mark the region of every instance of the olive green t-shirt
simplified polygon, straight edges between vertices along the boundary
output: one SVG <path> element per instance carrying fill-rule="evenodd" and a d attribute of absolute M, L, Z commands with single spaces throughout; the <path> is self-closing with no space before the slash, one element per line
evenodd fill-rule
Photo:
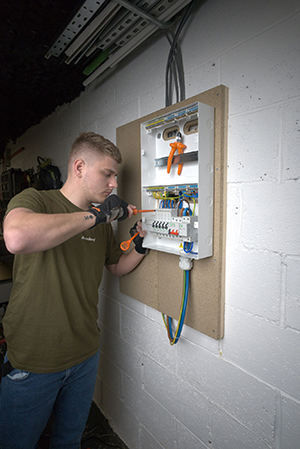
<path fill-rule="evenodd" d="M 49 250 L 23 255 L 15 255 L 13 271 L 13 285 L 9 302 L 3 322 L 5 336 L 8 346 L 8 357 L 12 365 L 16 368 L 37 373 L 54 372 L 67 369 L 83 361 L 96 353 L 99 347 L 100 333 L 97 325 L 98 311 L 98 291 L 104 266 L 117 263 L 122 253 L 115 240 L 110 224 L 101 224 L 91 229 L 80 233 L 59 246 Z M 25 207 L 35 212 L 49 214 L 78 212 L 82 211 L 69 201 L 59 190 L 41 191 L 29 188 L 17 195 L 10 201 L 7 212 L 18 207 Z"/>

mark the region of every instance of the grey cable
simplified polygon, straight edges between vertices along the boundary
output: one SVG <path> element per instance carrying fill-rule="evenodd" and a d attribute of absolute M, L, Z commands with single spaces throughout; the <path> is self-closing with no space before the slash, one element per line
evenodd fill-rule
<path fill-rule="evenodd" d="M 174 89 L 176 93 L 176 99 L 181 101 L 185 99 L 185 88 L 184 71 L 181 51 L 178 42 L 179 36 L 182 30 L 188 19 L 191 15 L 193 9 L 200 0 L 192 0 L 187 8 L 185 13 L 179 25 L 175 34 L 171 31 L 172 39 L 168 36 L 166 30 L 165 33 L 171 46 L 168 57 L 166 68 L 166 92 L 165 105 L 168 106 L 172 104 L 173 100 L 172 96 L 173 88 L 172 83 L 174 83 Z"/>

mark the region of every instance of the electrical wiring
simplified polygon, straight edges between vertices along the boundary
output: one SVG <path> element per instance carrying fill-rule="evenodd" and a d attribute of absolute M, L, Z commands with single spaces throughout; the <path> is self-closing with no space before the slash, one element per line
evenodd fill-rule
<path fill-rule="evenodd" d="M 188 296 L 189 288 L 189 276 L 190 272 L 186 270 L 184 271 L 186 280 L 185 283 L 185 292 L 184 303 L 181 315 L 180 316 L 180 322 L 179 327 L 177 331 L 175 336 L 176 342 L 176 344 L 181 334 L 184 322 L 186 312 Z"/>
<path fill-rule="evenodd" d="M 196 201 L 194 197 L 191 197 L 193 202 L 193 207 L 194 205 L 193 209 L 192 216 L 194 216 L 196 207 Z"/>
<path fill-rule="evenodd" d="M 185 290 L 186 282 L 185 270 L 184 273 L 183 284 L 182 297 L 182 301 L 178 323 L 179 324 L 180 319 L 182 315 L 183 305 L 185 297 Z M 169 322 L 166 322 L 170 320 L 169 319 L 168 315 L 166 320 L 165 314 L 162 313 L 163 320 L 166 328 L 168 332 L 168 334 L 170 341 L 173 339 L 173 336 L 171 336 L 171 329 L 169 326 Z"/>
<path fill-rule="evenodd" d="M 192 254 L 196 254 L 194 255 L 198 254 L 197 252 L 193 252 L 192 250 L 193 248 L 193 244 L 194 246 L 193 242 L 189 243 L 188 242 L 184 242 L 183 247 L 184 252 L 187 253 Z M 188 249 L 188 245 L 192 245 L 189 247 Z"/>
<path fill-rule="evenodd" d="M 193 208 L 192 216 L 194 216 L 196 207 L 196 199 L 198 198 L 198 194 L 196 195 L 191 195 L 184 193 L 184 196 L 192 199 L 194 207 Z"/>
<path fill-rule="evenodd" d="M 177 214 L 178 216 L 182 216 L 183 213 L 183 209 L 180 207 L 183 202 L 185 201 L 187 203 L 188 207 L 188 209 L 190 209 L 190 205 L 189 200 L 185 199 L 187 198 L 182 197 L 182 199 L 178 202 L 177 207 Z"/>
<path fill-rule="evenodd" d="M 165 315 L 162 313 L 163 320 L 166 328 L 167 330 L 169 341 L 171 342 L 172 339 L 170 333 L 169 327 L 166 321 Z"/>
<path fill-rule="evenodd" d="M 171 64 L 168 59 L 166 69 L 166 73 L 165 77 L 166 77 L 165 81 L 166 83 L 165 100 L 166 106 L 171 105 L 170 101 L 172 89 L 172 84 L 173 79 L 177 81 L 177 72 L 175 72 L 174 65 L 174 59 Z M 164 30 L 164 33 L 172 49 L 172 44 L 174 40 L 174 33 L 170 30 L 171 31 Z M 177 83 L 175 87 L 176 91 L 176 92 L 178 96 L 178 88 Z M 171 73 L 171 79 L 172 81 L 170 81 L 170 71 Z M 176 50 L 178 49 L 178 45 L 176 45 Z M 175 62 L 176 60 L 178 58 L 175 58 Z"/>
<path fill-rule="evenodd" d="M 180 198 L 180 196 L 168 196 L 164 193 L 165 194 L 162 194 L 158 192 L 153 192 L 152 194 L 155 199 L 159 199 L 164 200 L 168 199 L 169 200 L 176 200 Z"/>
<path fill-rule="evenodd" d="M 163 192 L 155 191 L 153 189 L 152 194 L 154 198 L 159 199 L 159 209 L 166 209 L 168 210 L 177 209 L 177 217 L 190 216 L 195 216 L 196 205 L 198 198 L 198 191 L 192 191 L 191 193 L 187 193 L 186 190 L 179 191 L 179 193 L 176 197 L 173 192 L 164 190 Z M 192 254 L 197 255 L 198 253 L 193 251 L 194 242 L 183 242 L 183 249 L 184 253 L 192 255 Z M 190 202 L 193 202 L 193 209 L 192 211 Z M 165 326 L 169 329 L 168 323 L 165 322 Z M 183 207 L 183 203 L 187 203 L 187 207 Z M 161 190 L 164 188 L 157 188 Z"/>
<path fill-rule="evenodd" d="M 176 98 L 177 102 L 185 99 L 185 95 L 184 74 L 182 58 L 181 51 L 179 45 L 177 41 L 176 34 L 171 30 L 170 32 L 171 36 L 168 36 L 168 32 L 165 30 L 165 34 L 171 46 L 167 62 L 166 71 L 166 106 L 172 104 L 172 91 L 174 87 L 176 94 Z"/>
<path fill-rule="evenodd" d="M 162 314 L 163 320 L 168 333 L 168 335 L 171 346 L 177 343 L 179 340 L 182 330 L 185 318 L 186 311 L 188 298 L 190 274 L 188 270 L 184 270 L 183 291 L 183 295 L 180 313 L 176 331 L 173 338 L 172 323 L 172 318 L 168 316 L 166 318 L 165 314 Z"/>
<path fill-rule="evenodd" d="M 185 253 L 190 253 L 192 251 L 193 247 L 193 242 L 190 243 L 190 244 L 186 242 L 184 242 L 183 249 Z M 190 246 L 188 249 L 187 246 L 190 245 Z"/>
<path fill-rule="evenodd" d="M 167 30 L 165 30 L 165 34 L 170 44 L 170 49 L 167 61 L 166 68 L 166 76 L 165 74 L 166 84 L 165 105 L 169 107 L 172 103 L 172 92 L 174 87 L 176 94 L 176 103 L 185 99 L 185 91 L 184 72 L 183 65 L 182 56 L 178 41 L 181 32 L 189 17 L 191 16 L 193 9 L 200 0 L 192 0 L 187 8 L 185 13 L 175 33 L 173 30 L 169 30 L 170 36 Z"/>
<path fill-rule="evenodd" d="M 198 198 L 198 193 L 191 194 L 185 193 L 184 195 L 188 197 L 197 198 Z"/>
<path fill-rule="evenodd" d="M 159 200 L 159 209 L 169 209 L 167 210 L 176 209 L 177 211 L 177 216 L 194 216 L 196 207 L 196 201 L 198 197 L 198 192 L 188 190 L 188 194 L 186 189 L 179 190 L 177 186 L 173 189 L 179 194 L 177 196 L 174 191 L 157 188 L 157 190 L 152 189 L 152 194 L 154 198 Z M 179 267 L 184 268 L 182 301 L 176 330 L 173 337 L 172 322 L 172 318 L 162 313 L 163 322 L 166 328 L 170 344 L 172 346 L 178 342 L 180 338 L 185 318 L 188 299 L 190 278 L 189 269 L 186 271 L 186 265 L 184 264 Z M 183 249 L 184 253 L 196 254 L 198 253 L 192 252 L 194 244 L 193 243 L 183 242 Z M 191 201 L 193 204 L 193 212 L 191 209 Z M 186 207 L 182 206 L 185 202 Z"/>
<path fill-rule="evenodd" d="M 183 201 L 187 202 L 188 206 L 189 211 L 190 210 L 190 206 L 189 199 L 193 201 L 193 210 L 191 214 L 190 215 L 194 216 L 196 208 L 196 199 L 198 198 L 198 194 L 188 194 L 184 191 L 179 193 L 179 195 L 175 196 L 171 195 L 166 192 L 162 193 L 157 191 L 153 191 L 152 194 L 155 199 L 161 200 L 159 203 L 159 208 L 162 209 L 175 209 L 175 205 L 178 211 L 178 215 L 179 215 L 183 212 L 180 207 Z M 176 206 L 176 202 L 177 202 L 177 206 Z"/>
<path fill-rule="evenodd" d="M 155 199 L 161 199 L 161 197 L 158 192 L 153 192 L 152 194 Z"/>

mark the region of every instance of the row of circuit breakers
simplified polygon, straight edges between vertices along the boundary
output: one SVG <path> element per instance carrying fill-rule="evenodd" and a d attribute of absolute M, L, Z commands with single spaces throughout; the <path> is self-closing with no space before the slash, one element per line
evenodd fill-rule
<path fill-rule="evenodd" d="M 142 209 L 153 210 L 142 215 L 143 229 L 148 230 L 143 245 L 148 248 L 167 252 L 194 259 L 199 259 L 211 256 L 213 249 L 213 198 L 214 176 L 214 108 L 205 104 L 197 102 L 141 124 L 141 171 Z"/>

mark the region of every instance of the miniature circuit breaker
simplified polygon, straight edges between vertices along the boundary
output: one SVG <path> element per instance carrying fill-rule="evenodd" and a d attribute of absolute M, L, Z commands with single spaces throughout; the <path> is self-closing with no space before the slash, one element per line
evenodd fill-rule
<path fill-rule="evenodd" d="M 194 259 L 200 259 L 212 256 L 213 250 L 213 197 L 214 175 L 214 108 L 200 102 L 196 102 L 141 124 L 141 169 L 142 209 L 153 210 L 142 215 L 143 228 L 147 230 L 147 234 L 144 240 L 143 246 L 154 250 L 163 251 Z"/>

